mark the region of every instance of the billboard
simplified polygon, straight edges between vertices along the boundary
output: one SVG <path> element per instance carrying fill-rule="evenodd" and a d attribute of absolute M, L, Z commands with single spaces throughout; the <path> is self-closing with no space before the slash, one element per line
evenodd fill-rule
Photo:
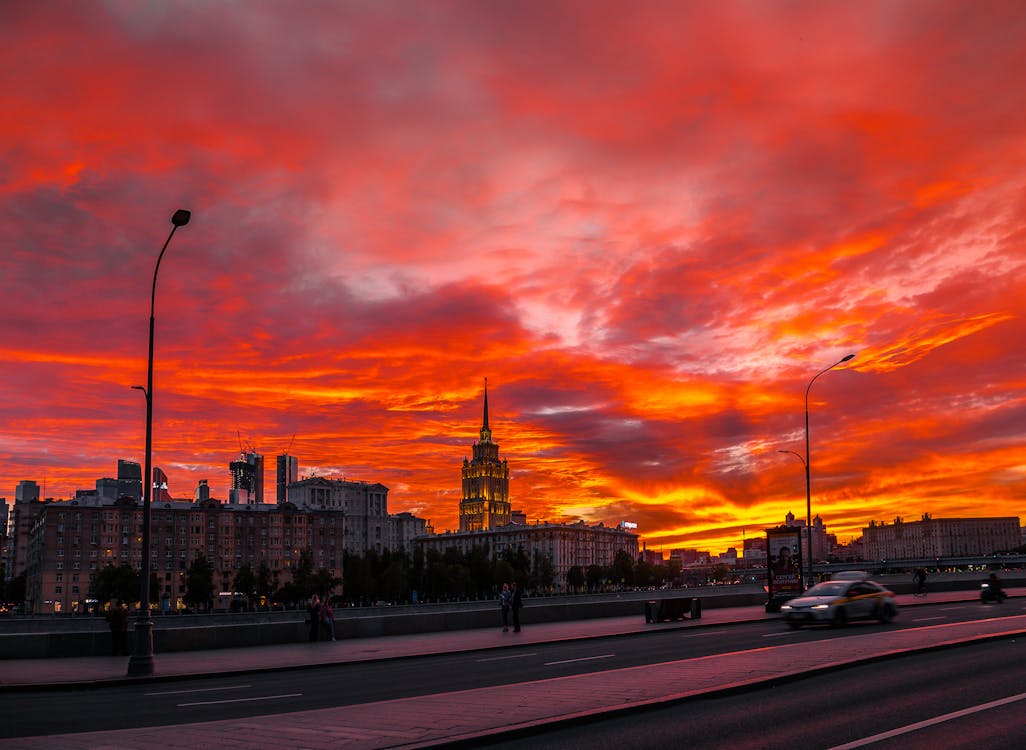
<path fill-rule="evenodd" d="M 768 593 L 770 602 L 781 601 L 798 596 L 803 592 L 801 542 L 800 529 L 796 527 L 780 527 L 767 530 L 767 547 Z"/>

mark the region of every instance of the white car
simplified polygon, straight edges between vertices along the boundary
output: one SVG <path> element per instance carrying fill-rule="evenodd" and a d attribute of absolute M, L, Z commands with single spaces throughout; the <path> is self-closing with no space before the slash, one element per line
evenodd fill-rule
<path fill-rule="evenodd" d="M 894 593 L 874 581 L 860 580 L 833 580 L 817 584 L 809 589 L 800 597 L 787 601 L 780 610 L 784 620 L 793 628 L 809 625 L 826 623 L 835 626 L 842 626 L 855 619 L 875 619 L 886 624 L 899 612 Z"/>

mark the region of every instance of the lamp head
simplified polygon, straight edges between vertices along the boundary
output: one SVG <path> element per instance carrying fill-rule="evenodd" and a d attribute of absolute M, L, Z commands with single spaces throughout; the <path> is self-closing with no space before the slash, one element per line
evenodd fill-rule
<path fill-rule="evenodd" d="M 840 360 L 841 363 L 846 362 L 854 358 L 856 354 L 852 353 L 847 355 Z"/>
<path fill-rule="evenodd" d="M 191 213 L 189 210 L 179 209 L 173 215 L 170 222 L 176 227 L 180 227 L 189 223 L 191 217 Z"/>

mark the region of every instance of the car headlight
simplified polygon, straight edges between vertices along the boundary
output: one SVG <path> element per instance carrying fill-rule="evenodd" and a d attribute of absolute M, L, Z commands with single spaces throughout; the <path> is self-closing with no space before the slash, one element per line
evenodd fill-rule
<path fill-rule="evenodd" d="M 785 604 L 780 607 L 781 611 L 788 611 L 792 610 L 792 606 Z"/>
<path fill-rule="evenodd" d="M 812 609 L 819 610 L 824 610 L 828 609 L 832 605 L 826 604 L 819 604 L 812 606 Z"/>

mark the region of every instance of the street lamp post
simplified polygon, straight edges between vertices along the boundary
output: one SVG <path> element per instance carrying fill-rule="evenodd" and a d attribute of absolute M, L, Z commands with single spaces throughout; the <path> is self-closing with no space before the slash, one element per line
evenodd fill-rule
<path fill-rule="evenodd" d="M 127 676 L 132 677 L 152 675 L 154 670 L 152 624 L 149 607 L 151 562 L 150 557 L 150 513 L 152 493 L 152 426 L 155 292 L 159 267 L 164 254 L 177 228 L 188 224 L 191 217 L 191 211 L 178 209 L 171 218 L 172 228 L 160 252 L 155 266 L 151 291 L 151 309 L 149 323 L 147 386 L 132 386 L 144 393 L 146 400 L 145 456 L 143 482 L 143 492 L 142 567 L 140 589 L 140 605 L 136 622 L 133 652 L 129 659 Z"/>
<path fill-rule="evenodd" d="M 812 536 L 811 488 L 810 450 L 809 427 L 809 393 L 815 380 L 833 368 L 852 359 L 856 354 L 848 354 L 835 363 L 816 374 L 810 381 L 805 392 L 805 453 L 804 464 L 806 479 L 807 501 L 807 538 L 808 576 L 807 585 L 812 585 L 813 569 Z"/>

